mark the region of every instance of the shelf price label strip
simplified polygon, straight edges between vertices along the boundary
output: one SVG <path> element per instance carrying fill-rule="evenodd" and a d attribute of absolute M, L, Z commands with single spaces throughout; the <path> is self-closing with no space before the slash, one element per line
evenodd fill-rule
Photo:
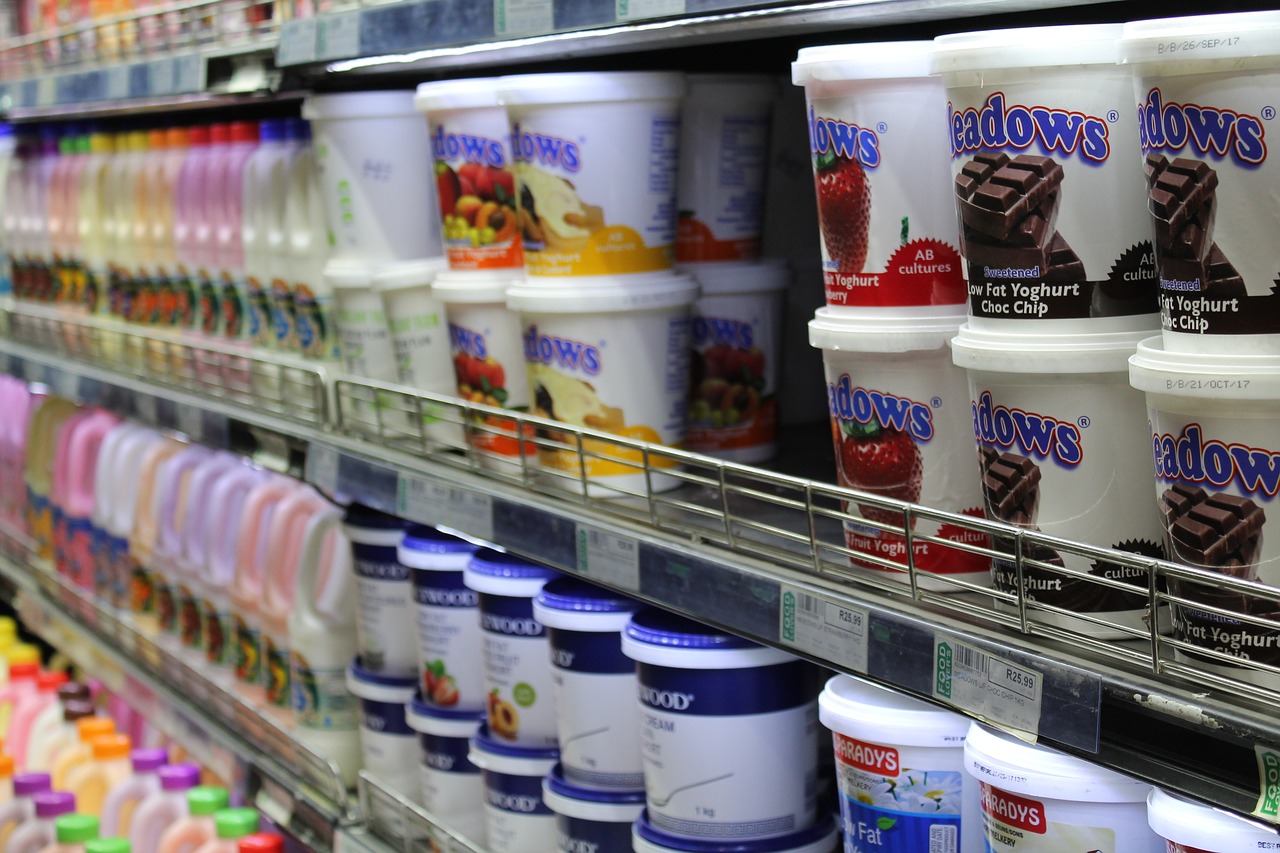
<path fill-rule="evenodd" d="M 1042 713 L 1044 673 L 940 633 L 935 639 L 932 696 L 978 718 L 1034 739 L 1039 734 Z"/>
<path fill-rule="evenodd" d="M 779 613 L 779 635 L 782 643 L 822 660 L 826 660 L 851 672 L 866 674 L 868 667 L 868 639 L 869 615 L 866 610 L 839 603 L 790 585 L 783 585 Z"/>

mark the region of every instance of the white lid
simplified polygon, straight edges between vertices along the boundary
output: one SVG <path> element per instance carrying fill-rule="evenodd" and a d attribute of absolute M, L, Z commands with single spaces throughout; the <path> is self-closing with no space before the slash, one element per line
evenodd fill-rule
<path fill-rule="evenodd" d="M 1011 735 L 996 731 L 974 721 L 964 743 L 966 770 L 979 781 L 1010 792 L 1035 797 L 1105 803 L 1143 802 L 1151 788 L 1149 784 L 1050 748 L 1027 743 Z"/>
<path fill-rule="evenodd" d="M 792 82 L 796 85 L 804 85 L 811 82 L 850 81 L 860 80 L 925 77 L 929 76 L 933 42 L 917 41 L 880 42 L 821 46 L 801 49 L 792 65 Z"/>
<path fill-rule="evenodd" d="M 607 823 L 621 823 L 632 824 L 644 810 L 645 806 L 643 798 L 634 803 L 602 802 L 572 797 L 553 789 L 548 779 L 544 779 L 542 786 L 542 798 L 545 805 L 557 814 L 576 819 Z"/>
<path fill-rule="evenodd" d="M 1268 828 L 1231 813 L 1204 805 L 1153 787 L 1147 799 L 1149 825 L 1155 833 L 1168 841 L 1209 853 L 1235 853 L 1235 851 L 1273 849 L 1280 843 L 1275 828 Z"/>
<path fill-rule="evenodd" d="M 654 645 L 638 641 L 623 632 L 622 637 L 622 652 L 636 662 L 681 669 L 707 670 L 728 669 L 742 669 L 775 665 L 796 661 L 795 657 L 783 651 L 765 646 L 754 646 L 746 648 L 713 649 L 687 648 Z"/>
<path fill-rule="evenodd" d="M 701 286 L 703 296 L 784 290 L 790 282 L 790 270 L 784 260 L 771 258 L 754 261 L 733 261 L 690 263 L 680 265 L 679 271 L 692 276 Z"/>
<path fill-rule="evenodd" d="M 433 282 L 433 287 L 439 299 L 447 303 L 505 303 L 507 288 L 524 283 L 523 269 L 519 268 L 501 270 L 444 270 L 438 273 Z"/>
<path fill-rule="evenodd" d="M 654 310 L 693 304 L 701 290 L 691 276 L 672 273 L 657 273 L 625 276 L 599 276 L 531 281 L 513 286 L 507 290 L 507 304 L 511 309 L 535 314 L 594 313 L 617 311 Z"/>
<path fill-rule="evenodd" d="M 849 675 L 837 675 L 829 680 L 819 698 L 819 717 L 823 725 L 835 732 L 861 740 L 887 745 L 960 749 L 970 726 L 970 720 L 952 712 Z"/>
<path fill-rule="evenodd" d="M 819 308 L 809 326 L 809 338 L 811 346 L 830 351 L 887 353 L 936 350 L 945 346 L 966 318 L 963 306 L 946 306 L 950 313 L 933 315 L 923 313 L 913 314 L 893 309 L 868 309 L 862 310 Z"/>
<path fill-rule="evenodd" d="M 1050 333 L 1038 331 L 1034 321 L 1028 321 L 1023 332 L 1011 332 L 974 329 L 967 325 L 960 327 L 959 334 L 952 340 L 953 360 L 957 366 L 968 369 L 1021 374 L 1037 373 L 1060 374 L 1104 373 L 1123 372 L 1139 341 L 1150 334 L 1150 330 L 1114 332 Z"/>
<path fill-rule="evenodd" d="M 468 567 L 464 569 L 463 583 L 466 587 L 480 593 L 510 597 L 533 598 L 550 579 L 549 577 L 503 577 L 477 572 Z"/>
<path fill-rule="evenodd" d="M 998 69 L 1098 65 L 1115 66 L 1119 55 L 1118 43 L 1124 28 L 1119 24 L 1089 24 L 976 31 L 939 36 L 934 41 L 932 73 L 940 74 Z"/>
<path fill-rule="evenodd" d="M 336 259 L 327 262 L 322 271 L 322 275 L 328 285 L 334 289 L 370 289 L 374 276 L 379 272 L 380 266 L 360 261 Z"/>
<path fill-rule="evenodd" d="M 430 286 L 437 274 L 448 267 L 448 262 L 444 257 L 395 262 L 381 267 L 372 280 L 372 286 L 380 292 L 385 292 L 423 286 Z"/>
<path fill-rule="evenodd" d="M 1195 71 L 1194 62 L 1255 57 L 1274 57 L 1280 54 L 1280 11 L 1259 11 L 1236 13 L 1168 18 L 1130 22 L 1123 26 L 1123 39 L 1120 45 L 1120 61 L 1127 63 L 1157 62 L 1164 63 L 1176 62 L 1185 73 Z M 1182 41 L 1187 40 L 1199 41 L 1216 39 L 1210 49 L 1161 53 L 1161 46 L 1172 40 Z"/>
<path fill-rule="evenodd" d="M 1253 400 L 1276 401 L 1280 396 L 1280 354 L 1223 354 L 1170 352 L 1165 349 L 1161 337 L 1155 336 L 1139 343 L 1136 353 L 1128 360 L 1131 386 L 1142 391 L 1208 399 Z"/>
<path fill-rule="evenodd" d="M 387 547 L 397 547 L 404 538 L 404 528 L 366 527 L 344 523 L 342 529 L 352 544 Z"/>
<path fill-rule="evenodd" d="M 423 83 L 418 86 L 414 99 L 414 105 L 418 111 L 426 112 L 434 110 L 497 107 L 501 106 L 497 88 L 498 78 L 467 78 L 469 79 L 447 80 Z"/>
<path fill-rule="evenodd" d="M 642 100 L 679 100 L 684 92 L 684 75 L 679 72 L 571 72 L 567 73 L 519 75 L 499 77 L 498 88 L 501 102 L 509 106 Z"/>
<path fill-rule="evenodd" d="M 406 705 L 412 700 L 418 688 L 417 676 L 402 677 L 392 676 L 381 673 L 372 673 L 361 669 L 357 663 L 349 667 L 346 674 L 346 683 L 348 691 L 359 699 L 378 702 Z"/>
<path fill-rule="evenodd" d="M 503 745 L 503 752 L 500 753 L 486 747 L 486 739 L 473 737 L 471 741 L 468 757 L 471 763 L 477 767 L 490 772 L 511 775 L 533 777 L 545 777 L 559 760 L 558 756 L 543 757 L 548 750 L 532 749 L 525 751 L 516 747 Z M 521 754 L 526 751 L 528 755 Z"/>
<path fill-rule="evenodd" d="M 622 631 L 630 621 L 633 611 L 614 611 L 610 612 L 592 611 L 570 611 L 548 606 L 535 598 L 533 604 L 533 614 L 536 621 L 547 628 L 590 633 L 612 633 Z M 610 638 L 605 642 L 614 642 Z"/>
<path fill-rule="evenodd" d="M 774 76 L 760 74 L 689 74 L 686 78 L 687 85 L 686 98 L 696 98 L 729 99 L 756 103 L 762 107 L 772 104 L 779 96 L 777 80 Z"/>
<path fill-rule="evenodd" d="M 311 95 L 305 100 L 302 109 L 302 117 L 310 121 L 396 117 L 413 117 L 417 115 L 414 105 L 414 92 L 410 90 L 393 90 Z"/>
<path fill-rule="evenodd" d="M 443 710 L 439 712 L 416 699 L 411 701 L 406 709 L 406 721 L 410 728 L 420 733 L 442 737 L 469 739 L 476 734 L 485 717 L 484 712 L 478 711 L 473 715 L 466 715 L 452 709 Z"/>

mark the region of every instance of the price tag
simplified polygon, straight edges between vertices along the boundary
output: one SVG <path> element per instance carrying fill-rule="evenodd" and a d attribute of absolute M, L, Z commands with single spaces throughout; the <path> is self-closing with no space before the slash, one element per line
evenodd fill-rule
<path fill-rule="evenodd" d="M 398 481 L 397 514 L 423 523 L 448 527 L 482 540 L 493 541 L 492 499 L 487 495 L 476 493 L 416 475 L 401 474 Z"/>
<path fill-rule="evenodd" d="M 358 55 L 360 46 L 360 29 L 361 17 L 358 11 L 333 15 L 320 19 L 317 31 L 316 46 L 316 59 L 325 60 L 347 58 Z"/>
<path fill-rule="evenodd" d="M 205 67 L 203 58 L 200 54 L 190 53 L 175 59 L 175 93 L 190 93 L 204 91 L 204 71 Z"/>
<path fill-rule="evenodd" d="M 494 538 L 493 511 L 492 499 L 489 495 L 456 488 L 451 490 L 451 513 L 443 524 L 454 529 L 486 542 L 492 542 Z"/>
<path fill-rule="evenodd" d="M 1280 823 L 1280 750 L 1256 744 L 1255 749 L 1260 785 L 1260 796 L 1253 812 L 1254 815 L 1272 823 Z"/>
<path fill-rule="evenodd" d="M 932 695 L 976 716 L 1013 730 L 1037 735 L 1042 709 L 1043 673 L 1009 661 L 943 635 L 938 635 L 935 640 Z"/>
<path fill-rule="evenodd" d="M 332 448 L 317 444 L 311 444 L 308 448 L 306 458 L 306 480 L 323 492 L 330 495 L 336 495 L 340 490 L 339 472 L 340 454 Z"/>
<path fill-rule="evenodd" d="M 26 108 L 33 108 L 38 105 L 39 87 L 39 81 L 35 79 L 29 79 L 21 82 L 19 89 L 19 98 L 20 106 Z"/>
<path fill-rule="evenodd" d="M 123 100 L 129 97 L 129 66 L 115 65 L 106 69 L 106 100 Z"/>
<path fill-rule="evenodd" d="M 585 524 L 578 524 L 576 532 L 577 563 L 579 572 L 589 578 L 627 591 L 638 592 L 640 588 L 639 546 L 637 540 L 632 537 L 611 533 Z"/>
<path fill-rule="evenodd" d="M 179 406 L 177 410 L 177 428 L 193 440 L 197 442 L 205 443 L 203 411 L 193 406 Z"/>
<path fill-rule="evenodd" d="M 56 105 L 56 90 L 55 79 L 51 77 L 46 77 L 38 79 L 36 102 L 36 106 L 45 107 Z"/>
<path fill-rule="evenodd" d="M 494 0 L 494 32 L 496 36 L 512 36 L 551 31 L 554 27 L 553 0 Z"/>
<path fill-rule="evenodd" d="M 170 56 L 152 61 L 149 66 L 149 84 L 150 94 L 154 96 L 161 96 L 175 93 L 176 77 L 175 62 Z"/>
<path fill-rule="evenodd" d="M 316 17 L 291 20 L 284 22 L 281 27 L 276 64 L 280 67 L 309 63 L 315 61 L 317 56 L 318 23 Z"/>
<path fill-rule="evenodd" d="M 150 68 L 148 63 L 140 63 L 128 67 L 129 79 L 129 89 L 128 94 L 130 98 L 140 98 L 147 97 L 150 93 Z"/>
<path fill-rule="evenodd" d="M 785 585 L 781 587 L 779 636 L 783 643 L 854 672 L 866 672 L 868 656 L 868 615 L 866 611 L 835 602 L 800 589 Z"/>
<path fill-rule="evenodd" d="M 682 15 L 686 12 L 686 0 L 616 0 L 615 11 L 616 19 L 620 21 L 648 18 L 655 18 Z"/>

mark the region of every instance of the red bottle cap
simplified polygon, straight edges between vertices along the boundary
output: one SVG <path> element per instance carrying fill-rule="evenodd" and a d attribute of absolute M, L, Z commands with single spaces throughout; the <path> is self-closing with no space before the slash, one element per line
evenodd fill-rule
<path fill-rule="evenodd" d="M 230 127 L 231 141 L 236 143 L 251 142 L 257 142 L 259 138 L 259 128 L 257 122 L 249 122 L 240 121 L 231 123 Z"/>
<path fill-rule="evenodd" d="M 284 853 L 283 837 L 272 833 L 256 833 L 251 835 L 243 837 L 238 840 L 238 850 L 242 853 Z"/>
<path fill-rule="evenodd" d="M 210 142 L 214 144 L 220 144 L 230 142 L 230 125 L 222 123 L 219 124 L 214 124 L 209 126 L 210 138 Z"/>

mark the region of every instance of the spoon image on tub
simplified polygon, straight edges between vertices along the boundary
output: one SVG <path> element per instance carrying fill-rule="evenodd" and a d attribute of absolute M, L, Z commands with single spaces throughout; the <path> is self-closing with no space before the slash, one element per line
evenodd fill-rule
<path fill-rule="evenodd" d="M 735 775 L 732 773 L 726 773 L 715 777 L 681 786 L 676 788 L 671 791 L 664 797 L 653 797 L 649 798 L 649 806 L 652 808 L 662 808 L 669 804 L 676 794 L 692 789 L 728 779 Z"/>

